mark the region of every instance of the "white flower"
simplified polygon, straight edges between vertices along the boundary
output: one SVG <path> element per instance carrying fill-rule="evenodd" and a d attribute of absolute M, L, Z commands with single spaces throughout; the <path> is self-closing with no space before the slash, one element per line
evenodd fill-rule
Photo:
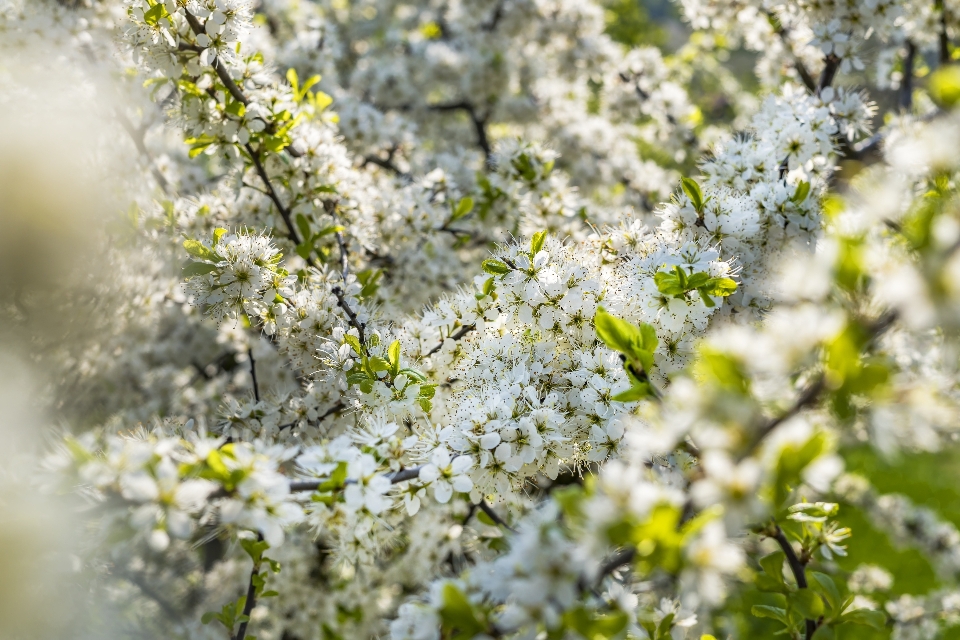
<path fill-rule="evenodd" d="M 431 454 L 431 462 L 422 466 L 419 473 L 419 478 L 422 483 L 432 487 L 435 499 L 441 503 L 447 503 L 455 491 L 461 493 L 469 493 L 473 487 L 473 483 L 470 477 L 464 474 L 474 465 L 469 456 L 460 455 L 454 458 L 446 447 L 439 447 Z"/>

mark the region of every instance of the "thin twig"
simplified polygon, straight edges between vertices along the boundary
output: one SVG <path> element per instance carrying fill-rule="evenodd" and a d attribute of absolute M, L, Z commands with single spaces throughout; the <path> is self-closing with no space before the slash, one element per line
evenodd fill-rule
<path fill-rule="evenodd" d="M 816 402 L 827 387 L 825 375 L 821 373 L 805 388 L 791 406 L 784 412 L 768 420 L 759 428 L 751 446 L 747 450 L 751 450 L 778 426 L 804 409 Z M 870 343 L 874 341 L 889 329 L 898 317 L 897 311 L 887 311 L 866 329 L 870 339 Z"/>
<path fill-rule="evenodd" d="M 284 206 L 272 184 L 266 171 L 259 157 L 259 152 L 255 151 L 249 143 L 244 145 L 253 162 L 255 169 L 267 188 L 267 195 L 271 199 L 278 210 L 288 230 L 288 236 L 293 243 L 300 245 L 301 241 L 292 220 L 289 210 Z"/>
<path fill-rule="evenodd" d="M 414 479 L 419 477 L 421 466 L 403 469 L 387 476 L 393 484 Z M 327 480 L 311 480 L 309 481 L 292 481 L 289 486 L 291 492 L 316 491 L 318 487 Z M 356 484 L 356 479 L 347 479 L 344 484 Z"/>
<path fill-rule="evenodd" d="M 255 576 L 259 575 L 260 563 L 254 563 L 250 576 L 247 595 L 242 615 L 248 618 L 239 625 L 237 633 L 232 640 L 244 640 L 248 626 L 250 614 L 255 606 L 256 600 L 256 589 L 254 583 Z M 258 540 L 263 541 L 263 534 L 258 534 Z"/>
<path fill-rule="evenodd" d="M 398 166 L 393 163 L 391 158 L 385 160 L 376 156 L 364 156 L 363 161 L 363 166 L 370 164 L 374 164 L 387 170 L 393 173 L 402 180 L 410 180 L 410 174 L 403 171 Z"/>
<path fill-rule="evenodd" d="M 507 523 L 504 519 L 500 517 L 483 498 L 478 505 L 480 509 L 485 514 L 498 525 L 503 527 L 516 534 L 516 530 Z"/>
<path fill-rule="evenodd" d="M 476 328 L 476 324 L 474 322 L 473 324 L 465 325 L 452 334 L 447 337 L 450 339 L 456 341 L 462 338 Z M 429 356 L 439 351 L 442 347 L 446 339 L 443 339 L 439 344 L 435 346 L 428 352 L 423 355 Z"/>
<path fill-rule="evenodd" d="M 345 408 L 345 406 L 342 401 L 338 401 L 337 403 L 317 418 L 313 424 L 318 425 L 328 417 L 341 411 Z M 283 430 L 294 426 L 298 422 L 291 422 L 279 426 L 278 430 Z"/>
<path fill-rule="evenodd" d="M 260 395 L 256 369 L 256 364 L 253 355 L 252 348 L 248 348 L 248 355 L 250 362 L 250 370 L 252 378 L 252 384 L 256 402 L 260 402 Z"/>
<path fill-rule="evenodd" d="M 825 57 L 825 65 L 817 85 L 816 95 L 819 96 L 825 89 L 831 85 L 839 68 L 841 61 L 839 57 L 832 53 Z"/>
<path fill-rule="evenodd" d="M 345 312 L 351 325 L 358 330 L 358 337 L 362 348 L 366 349 L 365 330 L 365 324 L 360 322 L 358 317 L 346 300 L 342 289 L 338 286 L 333 286 L 332 291 L 337 299 L 338 306 Z"/>
<path fill-rule="evenodd" d="M 249 99 L 245 96 L 229 74 L 219 57 L 215 57 L 212 65 L 221 81 L 234 99 L 245 105 L 249 104 Z M 186 19 L 194 34 L 198 36 L 205 33 L 204 27 L 196 17 L 185 8 L 184 12 Z"/>
<path fill-rule="evenodd" d="M 627 547 L 617 552 L 602 565 L 598 573 L 597 583 L 617 569 L 632 562 L 636 555 L 636 549 L 633 547 Z"/>
<path fill-rule="evenodd" d="M 789 34 L 780 21 L 771 11 L 765 11 L 766 15 L 773 25 L 775 33 L 779 36 L 784 45 L 790 53 L 793 59 L 794 67 L 806 88 L 812 93 L 817 93 L 817 86 L 815 81 L 801 59 L 797 56 L 789 39 Z"/>
<path fill-rule="evenodd" d="M 909 38 L 906 42 L 906 54 L 903 61 L 903 79 L 900 91 L 900 107 L 908 112 L 912 107 L 913 77 L 916 50 L 916 46 Z"/>
<path fill-rule="evenodd" d="M 944 0 L 936 0 L 935 5 L 935 9 L 940 12 L 940 17 L 939 21 L 940 25 L 938 37 L 939 47 L 939 54 L 938 59 L 941 66 L 949 63 L 951 59 L 950 45 L 947 31 L 948 25 L 947 13 Z"/>
<path fill-rule="evenodd" d="M 808 588 L 808 584 L 806 578 L 804 565 L 797 556 L 792 546 L 778 525 L 774 525 L 775 528 L 773 537 L 782 549 L 799 588 L 804 589 Z M 806 640 L 811 640 L 817 628 L 817 622 L 810 619 L 805 619 L 805 636 Z"/>
<path fill-rule="evenodd" d="M 341 272 L 343 282 L 346 283 L 349 273 L 349 268 L 348 251 L 342 231 L 337 231 L 335 235 L 340 254 Z"/>
<path fill-rule="evenodd" d="M 462 110 L 466 112 L 470 118 L 474 126 L 476 132 L 478 145 L 484 153 L 486 163 L 489 165 L 492 161 L 492 151 L 486 131 L 486 119 L 479 116 L 476 109 L 473 104 L 466 101 L 460 102 L 433 104 L 427 106 L 428 109 L 434 111 L 447 111 Z"/>

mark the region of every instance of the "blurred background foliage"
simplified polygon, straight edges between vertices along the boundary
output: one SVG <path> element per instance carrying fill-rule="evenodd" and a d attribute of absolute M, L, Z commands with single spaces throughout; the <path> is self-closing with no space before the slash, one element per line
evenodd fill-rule
<path fill-rule="evenodd" d="M 673 58 L 708 53 L 727 70 L 746 91 L 759 92 L 760 88 L 754 70 L 756 55 L 742 49 L 729 48 L 722 38 L 694 32 L 682 20 L 676 4 L 667 0 L 606 0 L 606 33 L 627 47 L 657 46 L 668 62 Z M 902 494 L 919 506 L 928 508 L 960 529 L 960 448 L 955 447 L 935 453 L 902 453 L 890 459 L 870 447 L 853 443 L 841 450 L 849 472 L 864 476 L 879 494 Z M 853 530 L 846 557 L 838 558 L 833 569 L 835 578 L 842 583 L 861 564 L 879 565 L 893 575 L 893 583 L 885 597 L 894 599 L 904 594 L 924 595 L 942 586 L 935 570 L 927 556 L 917 549 L 897 544 L 855 505 L 842 504 L 840 524 Z M 747 589 L 735 595 L 723 619 L 717 620 L 717 627 L 739 638 L 771 638 L 783 626 L 771 620 L 756 618 L 749 613 L 752 605 L 773 603 L 771 595 Z M 703 65 L 694 64 L 695 74 L 689 82 L 690 94 L 703 116 L 700 127 L 710 124 L 730 124 L 735 115 L 717 76 L 703 72 Z M 880 126 L 897 108 L 897 92 L 877 87 L 865 72 L 847 74 L 843 84 L 867 89 L 879 108 L 874 127 Z M 890 637 L 891 631 L 878 631 L 866 626 L 847 625 L 838 630 L 837 640 L 878 640 Z M 675 162 L 651 144 L 639 149 L 644 156 L 688 174 L 696 170 L 697 157 Z M 840 159 L 842 180 L 848 180 L 860 170 L 857 163 Z M 930 74 L 927 63 L 920 58 L 913 72 L 920 83 Z M 943 638 L 960 639 L 960 626 L 944 632 Z M 815 560 L 810 568 L 828 571 Z"/>

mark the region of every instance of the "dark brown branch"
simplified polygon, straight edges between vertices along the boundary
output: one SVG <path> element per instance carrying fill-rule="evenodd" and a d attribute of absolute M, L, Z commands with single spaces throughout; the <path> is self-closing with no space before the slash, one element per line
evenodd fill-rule
<path fill-rule="evenodd" d="M 337 403 L 318 417 L 314 424 L 317 425 L 330 416 L 342 411 L 345 407 L 342 401 L 338 401 Z M 278 430 L 283 430 L 294 426 L 297 422 L 291 422 L 279 426 Z"/>
<path fill-rule="evenodd" d="M 342 231 L 337 231 L 335 235 L 340 254 L 341 270 L 342 280 L 346 283 L 349 273 L 349 258 L 348 251 Z"/>
<path fill-rule="evenodd" d="M 779 19 L 770 11 L 765 11 L 766 14 L 774 29 L 775 33 L 779 36 L 781 40 L 793 59 L 793 65 L 805 87 L 812 93 L 817 93 L 817 85 L 809 71 L 794 51 L 792 45 L 789 40 L 789 35 L 782 25 Z"/>
<path fill-rule="evenodd" d="M 248 348 L 248 357 L 250 361 L 250 369 L 252 380 L 252 385 L 256 402 L 260 402 L 260 395 L 256 369 L 256 365 L 252 351 L 252 348 Z"/>
<path fill-rule="evenodd" d="M 839 68 L 841 61 L 839 57 L 833 54 L 829 54 L 825 59 L 825 65 L 818 82 L 816 94 L 819 96 L 823 90 L 831 85 Z"/>
<path fill-rule="evenodd" d="M 947 31 L 948 25 L 947 11 L 943 0 L 936 0 L 935 5 L 936 10 L 940 12 L 939 22 L 940 26 L 938 35 L 939 49 L 938 61 L 941 66 L 948 64 L 951 60 L 950 44 Z"/>
<path fill-rule="evenodd" d="M 903 62 L 903 79 L 900 90 L 900 98 L 899 103 L 901 108 L 908 111 L 912 108 L 913 76 L 916 52 L 916 47 L 911 40 L 906 40 L 906 52 Z"/>
<path fill-rule="evenodd" d="M 501 0 L 497 5 L 491 17 L 489 22 L 481 24 L 481 29 L 486 32 L 491 32 L 495 30 L 503 16 L 504 4 L 504 0 Z"/>
<path fill-rule="evenodd" d="M 473 104 L 465 101 L 458 102 L 426 105 L 428 109 L 434 111 L 449 111 L 462 110 L 466 112 L 470 118 L 474 126 L 477 137 L 477 143 L 485 155 L 485 160 L 488 165 L 492 162 L 492 151 L 486 131 L 486 118 L 480 118 Z"/>
<path fill-rule="evenodd" d="M 400 470 L 388 476 L 392 484 L 393 484 L 418 478 L 421 467 L 417 466 Z M 308 481 L 294 481 L 290 483 L 290 492 L 315 491 L 325 480 L 312 480 Z M 344 484 L 354 484 L 357 480 L 347 479 Z"/>
<path fill-rule="evenodd" d="M 628 547 L 617 552 L 602 565 L 598 573 L 597 584 L 601 581 L 608 575 L 619 568 L 633 561 L 636 555 L 636 549 L 633 547 Z"/>
<path fill-rule="evenodd" d="M 250 615 L 256 603 L 256 589 L 254 583 L 254 577 L 259 575 L 260 564 L 255 562 L 251 571 L 246 600 L 242 615 L 248 619 L 240 623 L 237 633 L 232 640 L 244 640 L 247 631 Z M 258 535 L 258 540 L 263 540 L 262 535 Z"/>
<path fill-rule="evenodd" d="M 230 76 L 229 73 L 219 58 L 215 57 L 212 65 L 221 81 L 233 98 L 245 105 L 249 104 L 248 98 L 244 95 L 240 89 Z M 183 9 L 186 19 L 194 34 L 198 36 L 205 33 L 204 27 L 196 17 L 191 14 L 189 10 Z"/>
<path fill-rule="evenodd" d="M 447 337 L 455 341 L 460 339 L 476 328 L 476 324 L 468 324 L 470 325 L 465 325 L 449 336 Z M 442 347 L 445 341 L 445 339 L 425 354 L 425 356 L 429 356 L 439 351 Z"/>
<path fill-rule="evenodd" d="M 244 147 L 251 158 L 258 175 L 266 187 L 268 196 L 277 208 L 287 228 L 288 236 L 292 242 L 299 245 L 301 241 L 292 220 L 290 212 L 283 204 L 272 184 L 259 156 L 259 152 L 254 150 L 248 142 Z"/>
<path fill-rule="evenodd" d="M 346 300 L 343 291 L 340 286 L 336 286 L 331 289 L 337 299 L 338 306 L 345 312 L 351 325 L 358 330 L 358 337 L 362 348 L 366 350 L 365 329 L 365 324 L 360 322 L 356 314 L 349 305 Z"/>
<path fill-rule="evenodd" d="M 369 155 L 364 157 L 363 165 L 372 164 L 379 166 L 392 172 L 402 178 L 409 178 L 409 175 L 401 170 L 389 160 L 382 159 L 374 155 Z"/>
<path fill-rule="evenodd" d="M 818 401 L 823 391 L 827 388 L 825 375 L 820 373 L 801 393 L 791 406 L 784 412 L 768 420 L 759 428 L 751 446 L 748 450 L 751 450 L 778 426 L 804 409 Z M 870 339 L 870 343 L 874 341 L 889 329 L 898 317 L 897 311 L 887 311 L 866 329 Z"/>
<path fill-rule="evenodd" d="M 808 584 L 806 578 L 804 565 L 797 556 L 791 544 L 788 540 L 779 526 L 774 525 L 774 532 L 773 539 L 775 539 L 782 549 L 799 588 L 802 589 L 808 588 Z M 811 640 L 817 628 L 817 622 L 810 619 L 805 619 L 805 636 L 806 640 Z"/>
<path fill-rule="evenodd" d="M 487 515 L 496 524 L 503 527 L 516 534 L 516 530 L 509 525 L 504 519 L 500 517 L 483 498 L 478 505 L 481 511 Z"/>
<path fill-rule="evenodd" d="M 234 99 L 240 102 L 245 106 L 250 102 L 230 75 L 228 70 L 217 55 L 211 64 L 221 82 Z M 186 9 L 183 10 L 188 23 L 195 35 L 199 35 L 205 33 L 204 25 Z M 203 51 L 201 47 L 187 44 L 182 44 L 177 47 L 180 50 Z M 299 158 L 302 154 L 290 145 L 284 149 L 292 156 Z"/>

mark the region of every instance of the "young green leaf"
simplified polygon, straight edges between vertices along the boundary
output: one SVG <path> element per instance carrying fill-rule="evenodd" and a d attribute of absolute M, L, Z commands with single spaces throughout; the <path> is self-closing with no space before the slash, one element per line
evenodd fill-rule
<path fill-rule="evenodd" d="M 196 276 L 207 274 L 217 270 L 216 266 L 208 263 L 194 262 L 190 261 L 182 270 L 182 276 L 187 279 Z"/>
<path fill-rule="evenodd" d="M 454 210 L 449 221 L 453 222 L 462 218 L 469 214 L 474 209 L 474 199 L 468 196 L 460 200 Z"/>
<path fill-rule="evenodd" d="M 388 359 L 390 364 L 392 376 L 395 376 L 399 374 L 400 368 L 401 345 L 399 340 L 395 340 L 388 348 Z"/>
<path fill-rule="evenodd" d="M 702 212 L 705 203 L 704 202 L 702 192 L 700 186 L 695 180 L 682 176 L 681 181 L 682 188 L 690 200 L 694 208 L 698 213 Z"/>
<path fill-rule="evenodd" d="M 790 199 L 793 202 L 798 205 L 802 204 L 807 198 L 810 192 L 811 186 L 809 182 L 801 181 L 798 185 L 793 195 Z"/>
<path fill-rule="evenodd" d="M 482 262 L 482 268 L 485 272 L 495 276 L 498 275 L 504 275 L 510 272 L 511 270 L 506 264 L 498 260 L 492 259 L 487 259 Z"/>
<path fill-rule="evenodd" d="M 810 589 L 798 589 L 789 599 L 790 604 L 802 615 L 807 619 L 817 620 L 824 612 L 824 606 L 823 601 L 817 593 Z"/>
<path fill-rule="evenodd" d="M 544 245 L 547 235 L 547 231 L 543 230 L 545 231 L 540 231 L 534 234 L 531 240 L 531 256 L 536 256 L 542 249 Z"/>
<path fill-rule="evenodd" d="M 220 262 L 221 260 L 219 256 L 210 249 L 197 240 L 188 239 L 183 242 L 184 247 L 190 255 L 200 259 L 212 262 Z"/>

